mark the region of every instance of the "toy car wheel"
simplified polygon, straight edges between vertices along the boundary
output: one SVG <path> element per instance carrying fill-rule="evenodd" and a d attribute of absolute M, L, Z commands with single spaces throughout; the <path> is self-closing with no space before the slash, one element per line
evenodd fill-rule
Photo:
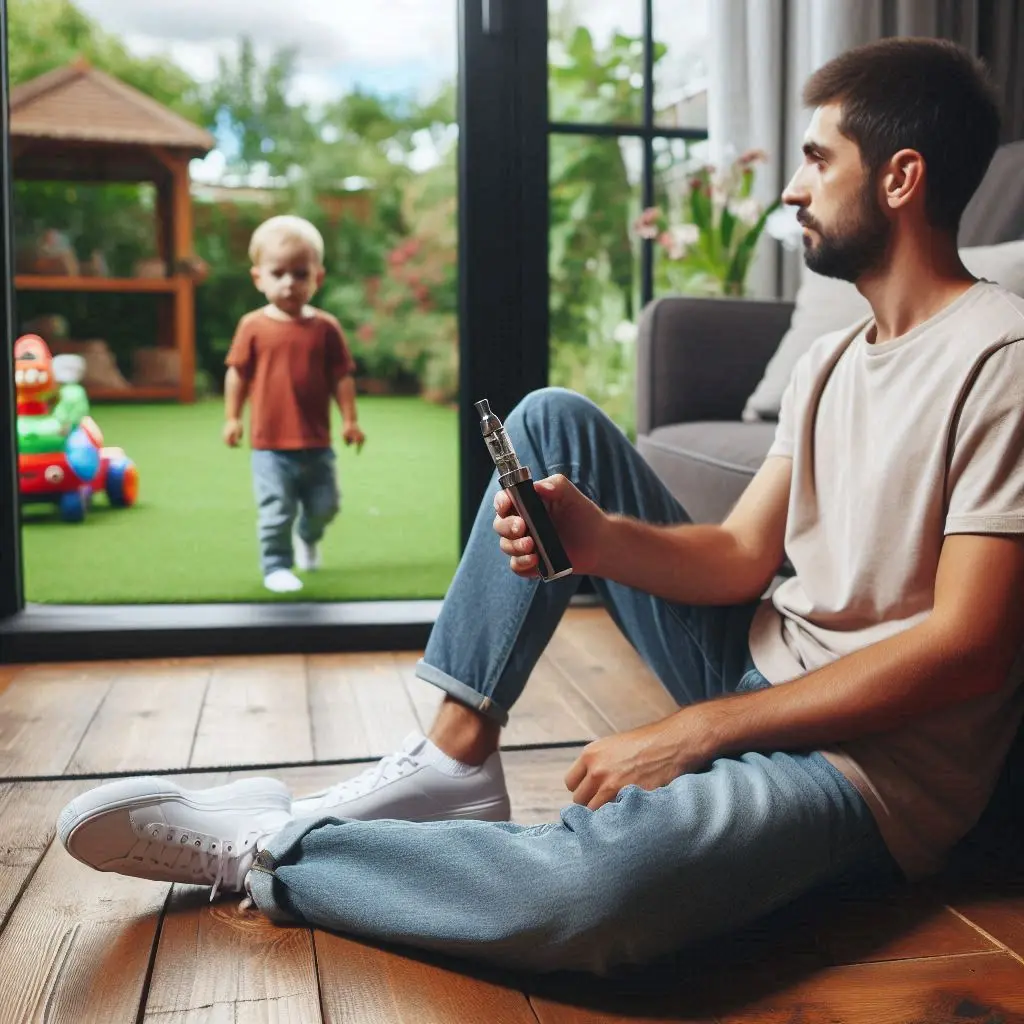
<path fill-rule="evenodd" d="M 58 507 L 60 517 L 64 522 L 75 523 L 83 521 L 85 517 L 88 505 L 84 489 L 78 489 L 65 493 L 60 496 Z"/>
<path fill-rule="evenodd" d="M 115 507 L 129 507 L 135 504 L 138 495 L 139 479 L 137 466 L 130 459 L 124 458 L 112 463 L 108 469 L 106 479 L 106 493 L 111 505 Z"/>

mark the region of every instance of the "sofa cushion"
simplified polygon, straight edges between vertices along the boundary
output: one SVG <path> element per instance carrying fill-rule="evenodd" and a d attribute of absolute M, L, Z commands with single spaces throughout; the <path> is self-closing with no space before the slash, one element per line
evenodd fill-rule
<path fill-rule="evenodd" d="M 685 423 L 660 427 L 637 439 L 638 450 L 684 508 L 694 522 L 719 523 L 724 519 L 760 466 L 774 438 L 776 424 L 768 422 L 747 423 L 732 421 L 710 421 Z"/>
<path fill-rule="evenodd" d="M 814 274 L 804 266 L 790 327 L 770 361 L 760 382 L 747 401 L 742 415 L 745 421 L 777 419 L 782 395 L 796 364 L 817 338 L 832 331 L 842 329 L 871 314 L 870 306 L 852 283 Z M 964 264 L 974 276 L 993 281 L 1024 298 L 1024 241 L 1013 241 L 996 245 L 962 248 L 961 254 Z"/>

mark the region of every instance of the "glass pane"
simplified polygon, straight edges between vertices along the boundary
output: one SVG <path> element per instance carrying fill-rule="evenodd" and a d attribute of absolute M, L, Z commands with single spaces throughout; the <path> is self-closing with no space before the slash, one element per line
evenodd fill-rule
<path fill-rule="evenodd" d="M 643 116 L 643 37 L 641 0 L 549 0 L 549 114 L 552 121 L 609 124 L 640 124 Z"/>
<path fill-rule="evenodd" d="M 653 33 L 655 42 L 654 89 L 655 122 L 658 126 L 707 130 L 707 93 L 708 7 L 711 0 L 653 0 Z"/>
<path fill-rule="evenodd" d="M 677 293 L 718 296 L 746 294 L 751 260 L 751 242 L 756 239 L 765 205 L 751 193 L 762 162 L 754 151 L 718 168 L 709 166 L 707 141 L 654 140 L 656 193 L 659 216 L 657 236 L 654 240 L 654 294 Z"/>
<path fill-rule="evenodd" d="M 640 211 L 642 146 L 638 139 L 556 135 L 550 138 L 551 227 L 549 253 L 551 337 L 550 381 L 554 385 L 569 387 L 586 394 L 606 410 L 630 434 L 635 424 L 633 389 L 635 350 L 633 338 L 639 299 L 639 243 L 632 226 Z"/>
<path fill-rule="evenodd" d="M 697 141 L 659 138 L 653 141 L 655 173 L 655 205 L 668 223 L 674 226 L 688 225 L 692 219 L 689 206 L 690 182 L 694 170 L 706 163 L 708 156 L 708 144 L 706 140 Z M 675 260 L 669 258 L 670 246 L 661 239 L 653 242 L 654 263 L 653 286 L 655 295 L 685 293 L 707 293 L 708 283 Z"/>
<path fill-rule="evenodd" d="M 182 166 L 177 193 L 170 185 L 169 156 L 115 134 L 122 149 L 69 148 L 76 111 L 107 118 L 111 133 L 169 124 L 145 103 L 106 110 L 96 97 L 125 101 L 100 82 L 45 109 L 69 114 L 48 139 L 13 139 L 19 332 L 37 331 L 83 375 L 84 399 L 108 446 L 118 446 L 138 466 L 138 502 L 122 481 L 91 467 L 98 440 L 87 432 L 88 460 L 75 462 L 70 440 L 83 406 L 57 409 L 54 389 L 22 404 L 21 454 L 33 454 L 34 493 L 23 478 L 25 591 L 31 602 L 119 603 L 281 600 L 263 586 L 249 446 L 253 433 L 247 402 L 245 435 L 238 449 L 223 443 L 225 358 L 240 319 L 268 302 L 253 286 L 247 249 L 254 227 L 273 214 L 295 213 L 311 221 L 324 237 L 326 278 L 311 302 L 339 320 L 357 362 L 358 420 L 368 439 L 361 454 L 343 442 L 340 412 L 332 401 L 330 433 L 343 500 L 341 514 L 322 537 L 319 572 L 299 572 L 304 600 L 440 597 L 448 587 L 458 556 L 456 185 L 456 0 L 382 0 L 362 5 L 318 3 L 286 11 L 271 0 L 253 0 L 243 24 L 225 3 L 192 3 L 183 19 L 180 0 L 76 0 L 75 4 L 9 4 L 11 75 L 14 88 L 85 55 L 95 71 L 121 79 L 212 135 L 213 152 Z M 286 563 L 294 525 L 289 512 L 278 525 Z M 171 228 L 175 201 L 192 212 Z M 183 401 L 182 385 L 195 383 L 196 402 Z M 194 381 L 187 335 L 195 330 Z"/>

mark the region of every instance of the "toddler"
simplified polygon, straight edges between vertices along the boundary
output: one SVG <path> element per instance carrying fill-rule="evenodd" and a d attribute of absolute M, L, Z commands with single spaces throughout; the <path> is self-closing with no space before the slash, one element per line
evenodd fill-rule
<path fill-rule="evenodd" d="M 311 572 L 320 565 L 319 545 L 326 528 L 340 510 L 340 495 L 330 434 L 330 404 L 333 396 L 342 413 L 344 443 L 360 450 L 366 438 L 357 421 L 354 373 L 355 366 L 337 319 L 308 304 L 324 280 L 324 242 L 318 230 L 309 222 L 294 216 L 276 216 L 260 225 L 252 236 L 249 251 L 252 280 L 269 304 L 241 318 L 226 360 L 224 441 L 237 447 L 243 435 L 242 410 L 249 399 L 253 482 L 258 514 L 258 531 L 264 586 L 275 593 L 299 591 L 303 586 L 292 567 Z"/>

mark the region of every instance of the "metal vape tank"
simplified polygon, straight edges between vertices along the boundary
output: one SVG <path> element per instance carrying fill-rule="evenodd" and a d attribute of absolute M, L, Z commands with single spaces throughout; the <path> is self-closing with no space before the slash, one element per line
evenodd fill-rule
<path fill-rule="evenodd" d="M 543 502 L 535 491 L 530 469 L 521 465 L 502 422 L 491 410 L 487 399 L 473 403 L 481 419 L 481 431 L 499 476 L 499 484 L 508 493 L 534 542 L 538 560 L 538 573 L 543 580 L 551 581 L 570 575 L 573 569 Z"/>

